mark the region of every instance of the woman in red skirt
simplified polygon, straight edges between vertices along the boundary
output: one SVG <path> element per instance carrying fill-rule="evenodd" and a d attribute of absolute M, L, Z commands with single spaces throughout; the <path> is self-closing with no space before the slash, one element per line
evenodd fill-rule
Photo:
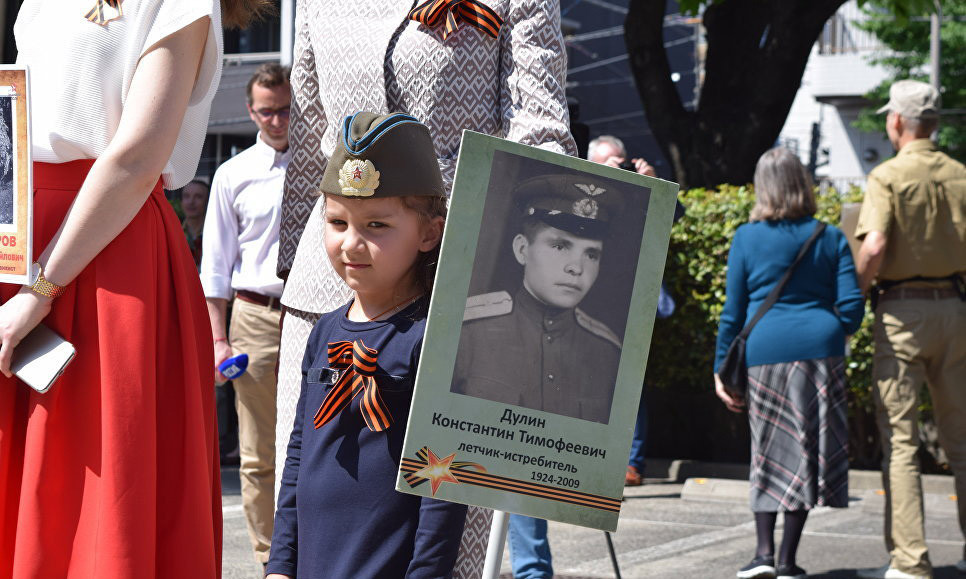
<path fill-rule="evenodd" d="M 31 287 L 0 286 L 0 564 L 0 578 L 88 577 L 219 577 L 221 565 L 221 500 L 213 400 L 211 336 L 201 287 L 178 221 L 163 197 L 162 187 L 179 188 L 193 177 L 221 70 L 221 7 L 217 0 L 92 0 L 80 3 L 26 0 L 15 26 L 20 63 L 30 66 L 34 173 L 34 240 L 42 278 Z M 78 355 L 48 393 L 40 395 L 10 375 L 10 361 L 19 341 L 41 321 L 74 344 Z M 243 20 L 258 2 L 253 0 L 226 7 L 225 22 Z"/>

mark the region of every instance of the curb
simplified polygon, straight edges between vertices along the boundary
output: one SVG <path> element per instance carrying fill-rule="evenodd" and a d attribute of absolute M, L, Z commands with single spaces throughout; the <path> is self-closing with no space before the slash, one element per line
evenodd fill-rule
<path fill-rule="evenodd" d="M 671 482 L 684 484 L 681 494 L 681 499 L 731 502 L 748 500 L 749 492 L 748 478 L 749 474 L 749 465 L 736 463 L 718 463 L 689 460 L 678 460 L 656 459 L 647 461 L 647 478 L 662 479 Z M 849 470 L 849 494 L 873 496 L 881 496 L 883 492 L 882 476 L 880 471 Z M 921 475 L 923 495 L 934 495 L 931 501 L 941 504 L 956 500 L 954 477 L 945 475 Z"/>
<path fill-rule="evenodd" d="M 741 463 L 721 463 L 683 459 L 647 459 L 646 478 L 663 479 L 669 482 L 683 483 L 692 478 L 722 479 L 747 481 L 749 476 L 749 465 Z M 880 470 L 849 470 L 849 488 L 855 490 L 879 490 L 883 488 Z M 921 475 L 923 493 L 955 494 L 954 479 L 951 475 Z"/>

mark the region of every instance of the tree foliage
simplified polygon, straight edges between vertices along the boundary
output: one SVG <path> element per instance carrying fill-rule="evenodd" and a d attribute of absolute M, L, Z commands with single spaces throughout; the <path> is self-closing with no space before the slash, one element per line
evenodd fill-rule
<path fill-rule="evenodd" d="M 928 65 L 930 57 L 930 22 L 924 17 L 930 13 L 929 5 L 922 11 L 904 20 L 895 17 L 887 11 L 879 0 L 873 0 L 867 11 L 871 19 L 856 25 L 874 34 L 887 47 L 870 58 L 873 63 L 886 67 L 891 77 L 865 95 L 874 104 L 861 113 L 854 126 L 868 132 L 883 131 L 883 117 L 874 112 L 887 101 L 889 88 L 896 79 L 911 78 L 928 82 Z M 946 0 L 942 4 L 940 79 L 943 115 L 938 137 L 938 144 L 951 155 L 961 161 L 966 160 L 966 43 L 966 0 Z"/>
<path fill-rule="evenodd" d="M 673 169 L 675 179 L 685 188 L 714 187 L 722 183 L 742 184 L 750 181 L 758 158 L 777 141 L 799 87 L 813 45 L 825 23 L 846 0 L 679 0 L 680 9 L 694 14 L 701 13 L 707 40 L 704 76 L 696 109 L 689 110 L 683 104 L 672 81 L 663 39 L 665 2 L 653 0 L 630 0 L 625 26 L 625 38 L 632 74 L 651 129 Z M 859 0 L 860 5 L 873 1 L 902 20 L 921 13 L 932 0 Z"/>

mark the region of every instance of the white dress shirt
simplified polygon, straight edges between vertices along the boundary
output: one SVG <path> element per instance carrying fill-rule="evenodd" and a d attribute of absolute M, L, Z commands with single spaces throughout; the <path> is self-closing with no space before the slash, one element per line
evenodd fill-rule
<path fill-rule="evenodd" d="M 259 134 L 255 144 L 224 163 L 217 170 L 213 179 L 203 232 L 202 247 L 201 281 L 206 297 L 230 299 L 233 290 L 246 290 L 272 297 L 281 297 L 283 281 L 276 275 L 283 183 L 290 156 L 289 152 L 279 152 L 264 142 Z"/>

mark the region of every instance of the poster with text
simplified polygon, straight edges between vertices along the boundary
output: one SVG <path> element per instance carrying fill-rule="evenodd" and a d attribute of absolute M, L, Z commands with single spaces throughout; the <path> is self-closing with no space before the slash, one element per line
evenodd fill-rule
<path fill-rule="evenodd" d="M 677 184 L 468 131 L 463 138 L 397 483 L 399 491 L 606 530 L 616 530 L 621 503 L 627 459 L 636 417 L 678 188 Z"/>
<path fill-rule="evenodd" d="M 0 66 L 0 283 L 28 284 L 32 281 L 29 274 L 32 261 L 32 197 L 29 126 L 28 79 L 27 71 L 24 67 Z"/>

